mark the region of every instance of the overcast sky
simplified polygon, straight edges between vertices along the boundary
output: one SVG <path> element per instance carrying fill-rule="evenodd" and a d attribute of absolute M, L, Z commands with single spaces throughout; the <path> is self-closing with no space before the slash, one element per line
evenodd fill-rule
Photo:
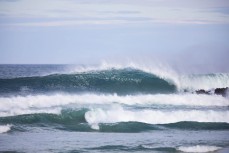
<path fill-rule="evenodd" d="M 18 64 L 27 63 L 59 63 L 82 64 L 91 64 L 98 63 L 103 60 L 145 59 L 157 59 L 165 61 L 169 63 L 186 65 L 192 67 L 204 67 L 207 65 L 215 71 L 229 71 L 229 4 L 229 0 L 39 0 L 35 1 L 29 0 L 0 0 L 0 63 L 14 63 Z"/>

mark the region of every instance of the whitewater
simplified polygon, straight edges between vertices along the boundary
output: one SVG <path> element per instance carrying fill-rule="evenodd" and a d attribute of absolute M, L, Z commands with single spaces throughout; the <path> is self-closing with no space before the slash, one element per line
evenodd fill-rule
<path fill-rule="evenodd" d="M 147 63 L 141 64 L 132 62 L 126 63 L 111 63 L 103 62 L 102 64 L 89 66 L 75 65 L 0 65 L 0 152 L 8 151 L 17 152 L 124 152 L 128 151 L 139 152 L 229 152 L 229 91 L 226 90 L 229 85 L 229 73 L 193 74 L 183 74 L 179 73 L 167 65 L 158 64 L 154 65 Z M 224 95 L 216 94 L 213 91 L 218 88 L 225 88 L 225 93 Z M 199 90 L 207 91 L 207 94 L 200 94 L 196 92 Z M 42 141 L 38 141 L 42 136 Z"/>

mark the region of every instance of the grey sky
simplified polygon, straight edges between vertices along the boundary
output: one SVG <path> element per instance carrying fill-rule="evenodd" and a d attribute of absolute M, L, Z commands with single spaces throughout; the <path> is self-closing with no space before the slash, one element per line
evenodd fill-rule
<path fill-rule="evenodd" d="M 203 67 L 208 65 L 210 71 L 229 71 L 226 65 L 229 65 L 227 58 L 229 50 L 229 46 L 228 42 L 229 38 L 229 1 L 225 0 L 147 0 L 63 0 L 41 0 L 37 1 L 25 0 L 0 0 L 0 63 L 62 63 L 91 64 L 98 63 L 102 60 L 113 59 L 117 59 L 146 58 L 151 59 L 156 58 L 166 62 L 170 62 L 175 65 L 182 65 L 192 67 Z"/>

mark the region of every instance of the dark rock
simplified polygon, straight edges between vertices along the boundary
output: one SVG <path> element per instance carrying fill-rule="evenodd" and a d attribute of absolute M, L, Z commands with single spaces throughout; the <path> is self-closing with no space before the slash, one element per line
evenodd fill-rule
<path fill-rule="evenodd" d="M 228 92 L 229 92 L 229 88 L 227 87 L 225 88 L 217 88 L 211 91 L 207 91 L 202 89 L 195 91 L 197 94 L 208 94 L 209 95 L 210 94 L 223 95 L 221 96 L 226 97 Z"/>
<path fill-rule="evenodd" d="M 197 90 L 196 93 L 199 94 L 210 94 L 210 91 L 206 91 L 202 89 L 201 90 Z"/>
<path fill-rule="evenodd" d="M 215 94 L 224 96 L 225 97 L 226 96 L 229 89 L 228 87 L 224 88 L 216 88 L 214 92 Z"/>

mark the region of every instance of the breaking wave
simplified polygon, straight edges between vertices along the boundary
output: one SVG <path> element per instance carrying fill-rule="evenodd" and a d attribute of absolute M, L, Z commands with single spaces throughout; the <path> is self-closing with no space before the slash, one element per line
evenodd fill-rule
<path fill-rule="evenodd" d="M 170 68 L 166 66 L 162 65 L 153 66 L 145 65 L 141 65 L 132 63 L 120 65 L 118 64 L 110 64 L 104 63 L 101 66 L 87 67 L 78 66 L 71 70 L 67 73 L 62 74 L 58 73 L 50 75 L 42 76 L 25 77 L 11 78 L 1 78 L 0 81 L 1 88 L 0 89 L 0 94 L 18 93 L 23 94 L 34 93 L 59 92 L 90 92 L 111 93 L 124 94 L 147 93 L 173 93 L 179 91 L 193 91 L 201 89 L 208 90 L 218 88 L 222 88 L 229 87 L 229 74 L 227 73 L 210 74 L 194 75 L 182 75 L 177 73 Z"/>
<path fill-rule="evenodd" d="M 221 96 L 213 95 L 207 95 L 185 94 L 159 94 L 153 95 L 149 94 L 145 95 L 130 95 L 120 96 L 116 94 L 95 94 L 89 93 L 87 94 L 62 94 L 40 95 L 17 96 L 5 97 L 0 97 L 0 117 L 7 116 L 12 116 L 25 114 L 40 113 L 51 113 L 58 114 L 62 107 L 73 104 L 78 106 L 83 105 L 93 105 L 100 104 L 104 105 L 117 104 L 122 104 L 132 106 L 137 105 L 141 106 L 158 105 L 184 106 L 216 106 L 223 107 L 229 105 L 229 100 Z"/>
<path fill-rule="evenodd" d="M 33 93 L 37 93 L 56 92 L 61 91 L 74 93 L 77 92 L 90 92 L 113 93 L 123 94 L 144 93 L 172 93 L 176 91 L 176 86 L 167 82 L 167 81 L 156 76 L 139 70 L 131 69 L 126 68 L 126 69 L 115 70 L 115 69 L 103 71 L 87 72 L 80 73 L 74 74 L 57 74 L 53 75 L 32 77 L 20 78 L 4 79 L 0 79 L 0 84 L 2 88 L 0 88 L 0 93 L 19 93 L 24 94 Z"/>
<path fill-rule="evenodd" d="M 91 132 L 95 131 L 104 132 L 113 132 L 132 133 L 155 130 L 173 129 L 192 130 L 229 130 L 229 124 L 224 122 L 228 122 L 227 119 L 222 119 L 222 115 L 228 115 L 228 112 L 204 111 L 181 111 L 176 113 L 172 112 L 170 116 L 166 116 L 170 112 L 154 111 L 125 111 L 126 115 L 120 116 L 124 114 L 117 115 L 121 111 L 117 111 L 116 117 L 110 115 L 115 112 L 103 112 L 94 116 L 89 108 L 83 108 L 81 109 L 63 109 L 59 114 L 49 113 L 41 113 L 27 114 L 15 116 L 0 117 L 0 121 L 4 126 L 0 129 L 6 131 L 10 129 L 12 132 L 17 131 L 25 131 L 29 129 L 26 127 L 47 127 L 56 129 L 60 130 L 71 131 Z M 191 117 L 187 117 L 190 115 L 201 115 L 196 120 Z M 182 115 L 185 117 L 179 117 L 178 119 L 174 119 L 175 115 Z M 189 120 L 191 119 L 196 121 L 180 121 L 183 120 Z M 143 115 L 148 115 L 143 118 L 142 114 Z M 14 125 L 12 129 L 10 126 Z M 209 118 L 205 117 L 209 115 Z M 214 117 L 212 116 L 217 115 Z M 196 122 L 201 121 L 203 122 Z"/>
<path fill-rule="evenodd" d="M 200 74 L 186 75 L 180 74 L 173 70 L 169 65 L 161 64 L 153 64 L 147 63 L 145 64 L 141 63 L 137 63 L 131 62 L 122 64 L 112 63 L 103 62 L 101 65 L 97 66 L 85 67 L 81 66 L 77 66 L 71 71 L 80 73 L 85 72 L 99 71 L 103 70 L 118 69 L 133 68 L 131 69 L 139 70 L 146 73 L 152 74 L 176 86 L 178 90 L 198 90 L 200 89 L 209 90 L 217 88 L 222 88 L 229 87 L 229 74 L 227 73 L 204 74 L 198 75 Z"/>
<path fill-rule="evenodd" d="M 212 95 L 196 94 L 192 92 L 200 89 L 209 90 L 219 88 L 229 87 L 229 73 L 220 74 L 182 75 L 177 73 L 167 66 L 161 65 L 154 66 L 150 65 L 142 65 L 133 63 L 125 64 L 110 64 L 104 63 L 99 66 L 89 67 L 77 66 L 71 70 L 58 73 L 51 72 L 46 75 L 39 75 L 28 74 L 28 76 L 21 75 L 14 77 L 8 77 L 0 78 L 0 115 L 1 131 L 12 131 L 23 128 L 29 124 L 29 127 L 40 126 L 51 127 L 56 129 L 74 131 L 89 131 L 112 132 L 138 132 L 150 130 L 162 130 L 167 128 L 199 130 L 229 130 L 229 112 L 227 108 L 229 106 L 229 102 L 227 97 L 211 94 Z"/>

